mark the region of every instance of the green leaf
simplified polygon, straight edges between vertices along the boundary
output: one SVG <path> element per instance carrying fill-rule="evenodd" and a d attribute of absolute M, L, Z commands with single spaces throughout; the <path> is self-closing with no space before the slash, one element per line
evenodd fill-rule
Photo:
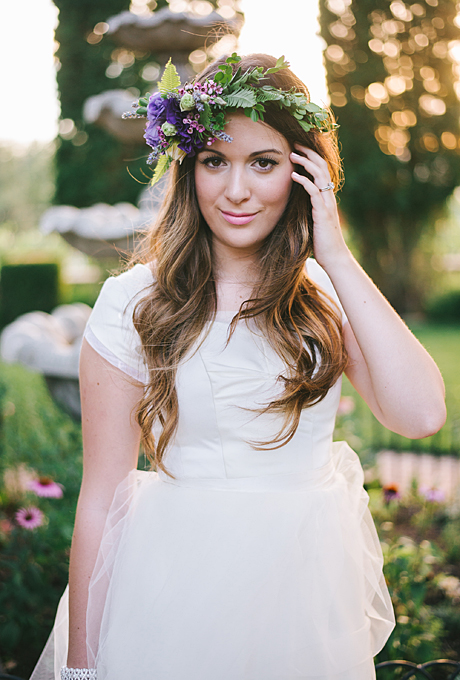
<path fill-rule="evenodd" d="M 239 63 L 240 60 L 241 62 L 241 57 L 237 55 L 238 54 L 234 52 L 231 56 L 226 59 L 226 63 L 228 64 L 232 64 Z"/>
<path fill-rule="evenodd" d="M 165 67 L 163 75 L 159 84 L 159 90 L 162 95 L 170 92 L 175 91 L 180 87 L 181 83 L 180 78 L 175 66 L 171 62 L 171 57 Z"/>
<path fill-rule="evenodd" d="M 241 75 L 242 71 L 241 67 L 238 67 L 238 68 L 235 72 L 229 84 L 229 86 L 231 86 L 236 83 L 236 82 Z"/>
<path fill-rule="evenodd" d="M 265 75 L 272 74 L 284 69 L 289 68 L 290 64 L 285 59 L 284 55 L 282 55 L 277 61 L 275 67 L 273 67 L 269 69 L 265 72 Z"/>
<path fill-rule="evenodd" d="M 310 101 L 305 107 L 308 112 L 313 113 L 318 113 L 322 112 L 322 108 L 315 104 L 311 102 Z"/>
<path fill-rule="evenodd" d="M 247 88 L 243 88 L 225 96 L 225 100 L 226 99 L 228 106 L 239 108 L 246 108 L 255 106 L 257 102 L 255 93 L 253 89 Z"/>
<path fill-rule="evenodd" d="M 250 117 L 254 122 L 258 122 L 259 118 L 259 116 L 258 112 L 254 109 L 250 109 Z"/>
<path fill-rule="evenodd" d="M 264 112 L 265 111 L 265 107 L 262 104 L 258 103 L 254 106 L 254 110 L 255 109 L 260 112 Z"/>
<path fill-rule="evenodd" d="M 200 123 L 206 127 L 204 128 L 209 128 L 211 115 L 212 115 L 212 111 L 211 108 L 208 103 L 204 103 L 204 109 L 200 114 Z"/>
<path fill-rule="evenodd" d="M 309 132 L 313 127 L 313 125 L 304 120 L 298 120 L 299 125 L 300 125 L 305 132 Z"/>
<path fill-rule="evenodd" d="M 270 101 L 278 101 L 284 99 L 284 95 L 280 91 L 275 89 L 270 86 L 263 86 L 262 88 L 258 89 L 256 95 L 257 99 L 261 102 Z"/>
<path fill-rule="evenodd" d="M 216 82 L 220 82 L 223 80 L 224 76 L 224 75 L 222 71 L 218 71 L 214 77 L 214 81 Z"/>
<path fill-rule="evenodd" d="M 166 172 L 169 168 L 171 163 L 171 158 L 167 155 L 161 155 L 158 161 L 153 175 L 150 181 L 150 185 L 152 186 L 161 179 L 161 178 Z"/>
<path fill-rule="evenodd" d="M 148 108 L 140 106 L 142 107 L 138 107 L 135 111 L 137 115 L 142 116 L 146 116 L 147 114 L 147 109 Z"/>

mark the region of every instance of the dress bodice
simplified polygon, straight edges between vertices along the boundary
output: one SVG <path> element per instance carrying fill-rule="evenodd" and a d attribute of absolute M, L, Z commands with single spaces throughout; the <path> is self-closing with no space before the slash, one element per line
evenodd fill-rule
<path fill-rule="evenodd" d="M 164 458 L 165 467 L 177 478 L 236 478 L 299 473 L 323 467 L 329 460 L 336 412 L 340 397 L 341 380 L 337 381 L 322 401 L 302 411 L 299 425 L 292 439 L 280 448 L 259 450 L 250 445 L 272 440 L 284 424 L 283 414 L 259 413 L 261 409 L 282 391 L 282 384 L 277 377 L 285 372 L 285 365 L 252 321 L 239 321 L 233 334 L 227 343 L 231 312 L 219 312 L 203 342 L 186 356 L 178 368 L 176 382 L 179 407 L 179 423 L 175 437 Z M 132 324 L 132 309 L 136 296 L 152 282 L 152 274 L 145 265 L 136 265 L 132 270 L 106 281 L 88 323 L 85 337 L 96 350 L 117 367 L 145 382 L 147 374 L 141 358 L 140 340 Z"/>
<path fill-rule="evenodd" d="M 340 396 L 340 380 L 320 403 L 303 410 L 297 432 L 288 444 L 273 450 L 257 450 L 250 444 L 272 439 L 282 427 L 284 420 L 283 415 L 270 413 L 262 414 L 258 411 L 283 389 L 277 377 L 286 371 L 282 361 L 265 339 L 254 327 L 241 320 L 227 345 L 229 321 L 218 316 L 201 347 L 179 367 L 176 384 L 179 404 L 179 424 L 174 443 L 165 460 L 165 465 L 174 475 L 189 477 L 233 478 L 299 472 L 324 465 L 329 459 L 335 416 Z"/>

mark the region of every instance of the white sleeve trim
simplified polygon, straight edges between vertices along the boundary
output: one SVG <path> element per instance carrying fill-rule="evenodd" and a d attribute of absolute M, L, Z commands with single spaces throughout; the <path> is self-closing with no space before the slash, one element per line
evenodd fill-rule
<path fill-rule="evenodd" d="M 85 329 L 84 335 L 83 336 L 94 350 L 111 364 L 122 371 L 126 374 L 140 382 L 145 384 L 145 376 L 123 362 L 104 345 L 96 336 L 93 332 L 89 324 L 88 324 Z"/>

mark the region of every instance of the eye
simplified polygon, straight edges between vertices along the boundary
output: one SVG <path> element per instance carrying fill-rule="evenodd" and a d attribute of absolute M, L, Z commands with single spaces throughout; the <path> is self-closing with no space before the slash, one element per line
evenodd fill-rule
<path fill-rule="evenodd" d="M 213 168 L 217 168 L 220 167 L 223 162 L 223 159 L 217 156 L 211 156 L 199 161 L 199 162 L 207 167 Z"/>
<path fill-rule="evenodd" d="M 279 164 L 275 159 L 267 157 L 259 157 L 253 162 L 257 164 L 261 170 L 267 171 L 270 171 L 271 169 Z"/>

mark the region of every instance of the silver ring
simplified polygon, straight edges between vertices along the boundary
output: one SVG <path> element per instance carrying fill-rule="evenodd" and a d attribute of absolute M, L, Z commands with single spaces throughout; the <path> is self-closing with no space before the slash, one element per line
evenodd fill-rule
<path fill-rule="evenodd" d="M 329 182 L 326 187 L 322 188 L 319 189 L 320 192 L 329 191 L 327 190 L 332 190 L 335 188 L 335 184 L 333 182 Z"/>

